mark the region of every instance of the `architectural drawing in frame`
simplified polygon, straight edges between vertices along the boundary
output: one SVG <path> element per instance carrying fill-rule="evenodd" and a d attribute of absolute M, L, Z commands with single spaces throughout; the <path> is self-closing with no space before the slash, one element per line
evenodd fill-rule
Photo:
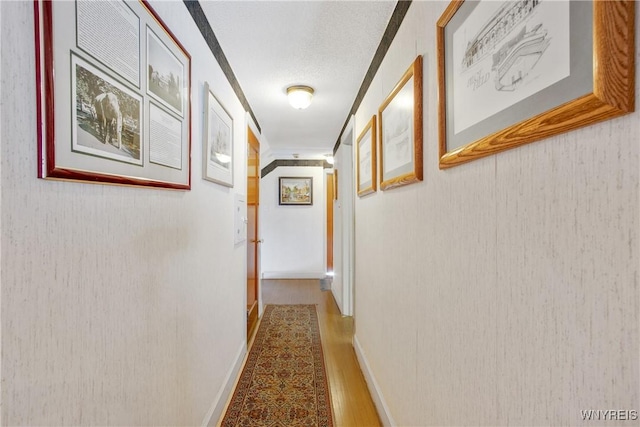
<path fill-rule="evenodd" d="M 422 128 L 422 56 L 418 56 L 380 107 L 378 113 L 379 132 L 378 136 L 379 140 L 380 172 L 380 188 L 384 190 L 408 184 L 422 180 L 423 167 Z"/>
<path fill-rule="evenodd" d="M 452 1 L 437 23 L 439 111 L 440 168 L 447 168 L 553 135 L 633 111 L 634 95 L 634 2 L 623 0 L 599 1 L 561 1 L 541 0 L 483 1 Z"/>
<path fill-rule="evenodd" d="M 531 0 L 527 1 L 484 1 L 477 3 L 473 12 L 474 19 L 466 19 L 453 34 L 453 44 L 454 132 L 458 133 L 496 113 L 502 111 L 568 76 L 570 71 L 569 16 L 569 1 L 556 2 Z"/>

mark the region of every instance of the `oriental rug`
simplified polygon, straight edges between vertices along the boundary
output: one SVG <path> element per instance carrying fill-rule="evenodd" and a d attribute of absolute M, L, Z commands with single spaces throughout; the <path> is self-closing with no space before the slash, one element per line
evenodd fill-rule
<path fill-rule="evenodd" d="M 222 427 L 255 426 L 292 427 L 296 426 L 315 427 L 333 427 L 333 422 L 329 392 L 316 309 L 315 305 L 267 305 L 235 390 L 221 424 Z"/>

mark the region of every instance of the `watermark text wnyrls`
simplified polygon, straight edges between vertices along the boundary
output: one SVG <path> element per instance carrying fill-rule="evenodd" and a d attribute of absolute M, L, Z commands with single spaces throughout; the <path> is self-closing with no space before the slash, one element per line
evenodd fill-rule
<path fill-rule="evenodd" d="M 582 410 L 581 413 L 582 419 L 586 421 L 633 421 L 638 420 L 638 410 Z"/>

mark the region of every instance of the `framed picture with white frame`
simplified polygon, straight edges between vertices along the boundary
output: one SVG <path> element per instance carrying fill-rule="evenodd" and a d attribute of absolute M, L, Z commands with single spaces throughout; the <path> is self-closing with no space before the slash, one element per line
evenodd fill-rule
<path fill-rule="evenodd" d="M 211 90 L 209 84 L 205 81 L 205 112 L 203 150 L 203 178 L 232 188 L 234 184 L 234 173 L 233 169 L 234 163 L 233 124 L 233 118 L 217 99 Z"/>

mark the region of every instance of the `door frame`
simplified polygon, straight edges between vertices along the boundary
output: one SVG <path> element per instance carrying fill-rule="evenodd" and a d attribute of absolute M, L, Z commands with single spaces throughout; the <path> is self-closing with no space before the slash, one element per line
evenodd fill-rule
<path fill-rule="evenodd" d="M 247 237 L 247 245 L 255 245 L 255 256 L 256 294 L 257 310 L 255 314 L 257 325 L 257 320 L 261 317 L 263 312 L 261 286 L 261 265 L 260 261 L 261 255 L 261 239 L 260 235 L 261 231 L 260 216 L 260 183 L 261 179 L 260 160 L 260 139 L 261 135 L 248 112 L 245 116 L 245 151 L 245 175 L 247 175 L 246 190 L 246 199 L 248 204 L 248 165 L 249 157 L 250 133 L 252 133 L 257 143 L 258 153 L 258 168 L 257 172 L 258 178 L 257 184 L 258 188 L 257 192 L 258 198 L 256 212 L 256 234 L 254 243 Z M 248 295 L 245 287 L 244 306 L 247 307 L 248 303 Z M 247 334 L 247 342 L 250 338 L 250 334 Z M 248 264 L 248 256 L 244 260 Z M 249 278 L 245 277 L 245 283 Z M 253 327 L 253 332 L 257 329 Z M 248 270 L 245 267 L 245 272 Z M 247 322 L 250 320 L 247 317 Z"/>
<path fill-rule="evenodd" d="M 351 115 L 349 120 L 341 137 L 342 157 L 341 169 L 344 176 L 349 174 L 352 185 L 341 185 L 338 182 L 339 190 L 339 196 L 342 200 L 342 239 L 340 243 L 342 246 L 342 261 L 343 293 L 342 298 L 343 302 L 341 310 L 343 315 L 348 316 L 355 316 L 355 184 L 356 180 L 354 162 L 354 156 L 356 144 L 355 125 L 355 115 Z"/>
<path fill-rule="evenodd" d="M 335 169 L 324 169 L 325 200 L 325 219 L 326 219 L 324 228 L 325 242 L 325 270 L 327 275 L 333 275 L 335 266 L 335 255 L 334 251 L 335 243 L 335 225 L 334 227 L 335 208 L 334 204 L 336 188 L 334 186 L 335 181 L 334 179 Z"/>

